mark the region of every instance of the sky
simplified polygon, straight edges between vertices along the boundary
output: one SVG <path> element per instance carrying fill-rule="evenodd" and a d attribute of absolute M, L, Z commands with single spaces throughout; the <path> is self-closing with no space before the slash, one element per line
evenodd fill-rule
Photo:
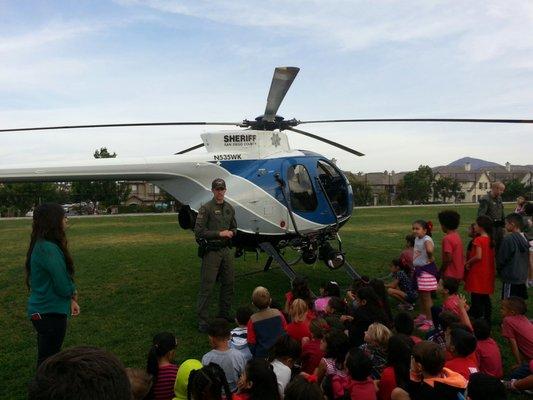
<path fill-rule="evenodd" d="M 172 121 L 239 121 L 262 115 L 275 66 L 298 66 L 301 70 L 277 114 L 303 120 L 351 118 L 533 118 L 533 2 L 526 0 L 474 0 L 466 1 L 400 0 L 271 0 L 205 0 L 27 1 L 21 2 L 0 0 L 0 128 L 79 124 Z M 360 158 L 317 141 L 289 133 L 292 148 L 311 150 L 336 159 L 342 169 L 354 171 L 412 170 L 421 165 L 438 166 L 468 155 L 500 163 L 533 164 L 533 125 L 492 125 L 416 123 L 371 123 L 365 124 L 312 124 L 299 127 L 367 154 Z M 14 164 L 77 160 L 91 158 L 95 149 L 105 146 L 120 157 L 164 156 L 199 143 L 199 134 L 218 127 L 187 127 L 131 128 L 19 133 L 0 133 L 0 168 Z"/>

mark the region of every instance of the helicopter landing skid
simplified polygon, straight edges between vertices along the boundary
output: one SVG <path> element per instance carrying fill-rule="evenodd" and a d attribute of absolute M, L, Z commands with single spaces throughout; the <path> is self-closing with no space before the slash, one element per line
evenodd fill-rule
<path fill-rule="evenodd" d="M 296 277 L 296 273 L 290 265 L 286 261 L 279 252 L 271 243 L 267 242 L 263 242 L 258 244 L 259 248 L 267 253 L 269 257 L 263 271 L 268 271 L 272 263 L 272 261 L 276 261 L 279 265 L 285 274 L 292 280 Z"/>

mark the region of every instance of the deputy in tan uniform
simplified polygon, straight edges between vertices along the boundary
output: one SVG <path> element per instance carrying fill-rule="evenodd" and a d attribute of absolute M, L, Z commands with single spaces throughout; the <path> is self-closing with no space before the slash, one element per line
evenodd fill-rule
<path fill-rule="evenodd" d="M 235 236 L 237 227 L 234 208 L 224 200 L 226 189 L 225 180 L 218 178 L 212 182 L 213 199 L 200 207 L 194 228 L 196 239 L 199 245 L 199 254 L 202 258 L 201 273 L 201 279 L 197 302 L 198 328 L 200 332 L 206 332 L 209 319 L 209 308 L 211 295 L 217 280 L 221 283 L 219 302 L 219 317 L 232 321 L 231 306 L 234 295 L 234 259 L 232 249 L 232 240 Z"/>
<path fill-rule="evenodd" d="M 479 199 L 478 217 L 483 215 L 489 217 L 493 222 L 493 238 L 495 242 L 496 251 L 498 250 L 504 235 L 505 217 L 504 212 L 504 208 L 501 196 L 505 190 L 505 186 L 501 181 L 497 181 L 491 184 L 491 191 Z"/>

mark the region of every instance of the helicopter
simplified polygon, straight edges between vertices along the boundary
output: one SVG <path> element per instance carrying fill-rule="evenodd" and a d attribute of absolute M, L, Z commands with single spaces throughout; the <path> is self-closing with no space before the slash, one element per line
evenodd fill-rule
<path fill-rule="evenodd" d="M 243 255 L 245 251 L 262 251 L 269 255 L 263 270 L 269 270 L 274 260 L 291 280 L 296 276 L 293 265 L 299 261 L 313 265 L 319 258 L 331 269 L 345 268 L 351 278 L 360 277 L 356 270 L 346 259 L 339 231 L 353 215 L 353 195 L 351 186 L 345 174 L 328 158 L 315 152 L 290 148 L 287 132 L 304 135 L 359 156 L 365 155 L 357 150 L 295 127 L 301 124 L 328 123 L 409 122 L 533 123 L 533 120 L 501 119 L 414 118 L 406 119 L 346 119 L 303 121 L 292 119 L 287 120 L 276 113 L 299 71 L 298 67 L 277 67 L 274 72 L 264 114 L 251 120 L 245 119 L 239 122 L 161 122 L 57 126 L 0 129 L 0 132 L 151 126 L 233 126 L 239 128 L 200 134 L 203 142 L 168 156 L 145 158 L 109 158 L 86 161 L 43 165 L 23 165 L 0 169 L 0 182 L 27 182 L 91 180 L 146 180 L 163 189 L 182 205 L 178 213 L 178 221 L 181 228 L 193 230 L 198 209 L 212 198 L 211 183 L 214 178 L 223 178 L 228 188 L 226 199 L 235 209 L 238 231 L 233 241 L 237 256 Z M 295 260 L 287 260 L 283 252 L 290 247 L 299 254 Z M 206 153 L 186 154 L 205 146 Z"/>

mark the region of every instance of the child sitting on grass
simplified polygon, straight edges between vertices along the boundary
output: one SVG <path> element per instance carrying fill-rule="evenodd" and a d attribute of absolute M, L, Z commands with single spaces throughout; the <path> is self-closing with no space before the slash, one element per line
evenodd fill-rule
<path fill-rule="evenodd" d="M 187 389 L 187 400 L 227 400 L 232 398 L 232 394 L 229 387 L 224 370 L 217 364 L 211 363 L 200 369 L 191 371 L 188 382 Z"/>
<path fill-rule="evenodd" d="M 468 380 L 471 373 L 479 372 L 479 366 L 475 351 L 477 345 L 477 341 L 474 335 L 469 331 L 460 327 L 455 327 L 446 333 L 447 349 L 452 354 L 452 358 L 445 363 L 445 367 L 461 374 Z"/>
<path fill-rule="evenodd" d="M 321 297 L 315 300 L 314 305 L 314 310 L 318 316 L 323 316 L 326 312 L 326 307 L 331 297 L 340 297 L 340 288 L 337 282 L 333 281 L 328 281 L 321 290 Z"/>
<path fill-rule="evenodd" d="M 235 349 L 230 348 L 229 344 L 230 336 L 230 329 L 226 320 L 221 318 L 217 318 L 210 322 L 208 326 L 208 332 L 209 340 L 212 350 L 205 354 L 202 358 L 202 365 L 206 366 L 212 363 L 218 364 L 223 370 L 232 393 L 237 390 L 237 384 L 239 377 L 244 370 L 246 362 L 242 353 Z"/>
<path fill-rule="evenodd" d="M 441 400 L 457 400 L 463 395 L 467 386 L 467 380 L 460 374 L 444 367 L 445 362 L 443 350 L 436 344 L 428 341 L 424 341 L 414 346 L 411 361 L 411 376 L 407 391 L 401 388 L 394 389 L 391 396 L 391 400 L 426 400 L 430 399 Z"/>
<path fill-rule="evenodd" d="M 276 377 L 267 360 L 257 358 L 249 361 L 246 365 L 244 372 L 240 378 L 238 385 L 239 389 L 238 393 L 233 395 L 232 400 L 280 400 L 281 398 L 276 383 Z"/>
<path fill-rule="evenodd" d="M 491 329 L 486 320 L 481 318 L 473 321 L 473 327 L 475 336 L 477 340 L 476 353 L 479 365 L 479 369 L 482 373 L 501 379 L 503 375 L 503 370 L 501 354 L 498 344 L 490 336 Z"/>
<path fill-rule="evenodd" d="M 349 329 L 349 337 L 351 346 L 359 346 L 364 343 L 364 333 L 372 323 L 377 322 L 381 323 L 385 325 L 389 324 L 388 319 L 380 304 L 379 298 L 372 287 L 367 286 L 361 288 L 357 291 L 356 298 L 357 307 L 349 319 L 350 320 Z"/>
<path fill-rule="evenodd" d="M 279 336 L 285 334 L 287 324 L 283 315 L 279 310 L 270 308 L 271 298 L 269 291 L 265 288 L 260 286 L 255 288 L 252 294 L 252 303 L 260 310 L 251 316 L 247 326 L 248 342 L 251 352 L 254 357 L 267 357 L 270 349 L 274 344 Z"/>
<path fill-rule="evenodd" d="M 151 375 L 153 384 L 150 391 L 151 395 L 156 399 L 166 399 L 171 400 L 174 396 L 174 385 L 178 368 L 174 361 L 177 343 L 176 338 L 173 333 L 165 332 L 156 334 L 153 338 L 152 345 L 149 351 L 147 359 L 147 365 L 146 369 L 147 373 Z"/>
<path fill-rule="evenodd" d="M 338 398 L 347 393 L 349 399 L 354 400 L 376 400 L 377 396 L 377 389 L 371 377 L 372 363 L 370 359 L 364 352 L 359 349 L 352 349 L 348 354 L 345 362 L 348 373 L 348 379 L 337 381 L 333 380 L 333 388 L 334 398 Z"/>
<path fill-rule="evenodd" d="M 381 373 L 387 362 L 387 350 L 388 342 L 392 334 L 388 328 L 382 324 L 378 323 L 372 323 L 365 333 L 364 340 L 366 342 L 359 347 L 370 359 L 372 363 L 372 378 L 376 379 L 380 379 Z"/>
<path fill-rule="evenodd" d="M 448 311 L 442 311 L 439 315 L 438 320 L 438 324 L 435 329 L 427 338 L 428 341 L 438 344 L 441 349 L 444 350 L 446 349 L 446 342 L 445 333 L 451 326 L 460 322 L 459 317 L 455 313 Z"/>
<path fill-rule="evenodd" d="M 174 387 L 174 398 L 171 400 L 187 400 L 188 386 L 189 378 L 192 371 L 202 369 L 202 365 L 200 361 L 195 359 L 188 359 L 181 364 L 178 370 Z"/>
<path fill-rule="evenodd" d="M 467 326 L 472 330 L 472 326 L 467 312 L 468 307 L 464 298 L 463 298 L 458 294 L 459 286 L 459 280 L 452 278 L 442 278 L 438 284 L 438 291 L 443 297 L 442 311 L 447 311 L 452 312 L 458 316 L 460 320 L 460 322 Z"/>
<path fill-rule="evenodd" d="M 405 235 L 405 242 L 406 242 L 404 250 L 400 254 L 399 259 L 401 266 L 402 270 L 406 271 L 408 276 L 411 276 L 413 269 L 413 261 L 414 249 L 415 237 L 413 234 Z"/>
<path fill-rule="evenodd" d="M 314 373 L 316 375 L 318 383 L 321 384 L 324 377 L 329 376 L 338 375 L 342 377 L 346 377 L 346 374 L 344 370 L 344 363 L 346 355 L 350 347 L 347 336 L 342 332 L 337 330 L 333 330 L 328 333 L 322 341 L 322 346 L 321 348 L 325 355 L 320 361 L 318 366 Z"/>
<path fill-rule="evenodd" d="M 469 400 L 484 400 L 488 399 L 493 400 L 506 400 L 507 396 L 506 389 L 502 381 L 492 376 L 481 373 L 476 373 L 471 375 L 468 383 L 467 390 Z"/>
<path fill-rule="evenodd" d="M 312 375 L 301 375 L 295 377 L 289 384 L 286 389 L 284 399 L 287 400 L 324 400 L 324 396 L 319 386 L 316 381 L 316 376 Z"/>
<path fill-rule="evenodd" d="M 308 285 L 308 279 L 303 276 L 296 276 L 291 283 L 291 290 L 285 294 L 285 304 L 283 310 L 286 315 L 289 315 L 290 311 L 290 307 L 292 303 L 295 299 L 299 298 L 305 301 L 308 307 L 308 319 L 311 319 L 315 317 L 315 314 L 313 309 L 314 303 L 314 299 L 312 295 L 311 291 Z"/>
<path fill-rule="evenodd" d="M 378 400 L 390 400 L 392 391 L 397 387 L 407 389 L 409 383 L 411 355 L 413 347 L 413 343 L 410 337 L 404 334 L 396 334 L 389 339 L 387 353 L 387 361 L 386 366 L 383 370 L 378 385 Z"/>
<path fill-rule="evenodd" d="M 390 266 L 390 270 L 393 278 L 392 282 L 386 285 L 388 294 L 401 302 L 397 307 L 410 311 L 414 309 L 413 305 L 416 301 L 418 297 L 418 294 L 413 284 L 412 278 L 409 275 L 408 267 L 404 267 L 400 261 L 400 259 L 393 259 Z"/>
<path fill-rule="evenodd" d="M 243 355 L 246 361 L 250 360 L 252 357 L 248 344 L 247 337 L 247 325 L 253 312 L 250 307 L 246 306 L 237 309 L 236 316 L 235 320 L 238 325 L 238 327 L 231 330 L 231 334 L 230 347 L 240 351 Z"/>
<path fill-rule="evenodd" d="M 307 339 L 302 339 L 302 353 L 301 355 L 302 371 L 309 374 L 313 374 L 324 354 L 323 350 L 321 350 L 321 342 L 324 337 L 326 332 L 329 332 L 330 328 L 324 319 L 320 318 L 317 318 L 311 321 L 310 326 L 311 337 Z"/>
<path fill-rule="evenodd" d="M 344 331 L 344 325 L 342 317 L 346 310 L 346 304 L 342 298 L 336 297 L 331 297 L 328 302 L 326 309 L 326 314 L 324 318 L 329 326 L 333 329 Z"/>
<path fill-rule="evenodd" d="M 405 312 L 398 312 L 395 317 L 393 323 L 394 329 L 396 333 L 401 334 L 407 335 L 413 342 L 414 345 L 422 341 L 420 337 L 413 335 L 414 329 L 414 322 L 412 317 L 409 313 Z"/>
<path fill-rule="evenodd" d="M 307 305 L 304 300 L 298 298 L 294 300 L 290 306 L 290 316 L 291 322 L 287 325 L 286 330 L 288 335 L 300 343 L 303 338 L 312 336 L 309 327 L 309 322 L 307 319 L 307 313 L 308 309 Z"/>
<path fill-rule="evenodd" d="M 502 330 L 502 336 L 508 340 L 513 355 L 516 361 L 515 368 L 533 359 L 533 325 L 529 320 L 527 316 L 527 305 L 522 297 L 512 296 L 507 299 L 502 301 L 502 313 L 503 317 Z"/>
<path fill-rule="evenodd" d="M 301 353 L 301 347 L 299 342 L 287 335 L 284 335 L 279 337 L 272 349 L 270 359 L 273 370 L 276 377 L 278 390 L 282 398 L 286 385 L 290 382 L 292 374 L 292 369 L 296 361 L 299 360 Z"/>

